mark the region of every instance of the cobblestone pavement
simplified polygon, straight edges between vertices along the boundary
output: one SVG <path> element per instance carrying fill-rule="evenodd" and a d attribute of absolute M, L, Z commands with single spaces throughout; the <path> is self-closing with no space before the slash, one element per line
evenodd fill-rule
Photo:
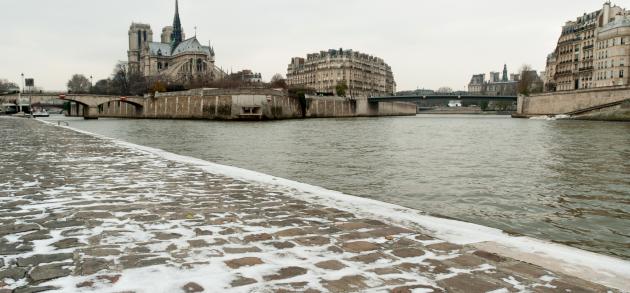
<path fill-rule="evenodd" d="M 299 195 L 286 190 L 237 180 L 220 175 L 203 172 L 194 166 L 170 161 L 155 155 L 124 147 L 114 142 L 25 119 L 0 119 L 0 292 L 78 291 L 121 292 L 351 292 L 359 291 L 382 292 L 607 292 L 607 288 L 469 247 L 448 243 L 409 229 L 384 223 L 376 219 L 362 218 L 335 208 L 313 204 L 299 199 Z"/>

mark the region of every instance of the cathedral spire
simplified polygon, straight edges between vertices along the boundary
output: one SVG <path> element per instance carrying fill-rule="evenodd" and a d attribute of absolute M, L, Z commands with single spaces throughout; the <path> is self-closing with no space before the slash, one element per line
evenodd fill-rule
<path fill-rule="evenodd" d="M 183 36 L 183 32 L 180 19 L 178 5 L 178 0 L 175 0 L 175 14 L 173 24 L 173 31 L 171 35 L 171 45 L 172 49 L 175 49 L 183 40 L 182 41 Z"/>

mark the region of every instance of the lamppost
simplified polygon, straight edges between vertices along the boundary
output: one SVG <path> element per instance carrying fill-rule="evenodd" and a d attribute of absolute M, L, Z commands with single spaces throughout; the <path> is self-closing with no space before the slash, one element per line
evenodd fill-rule
<path fill-rule="evenodd" d="M 90 75 L 90 93 L 93 93 L 93 77 L 94 76 Z"/>
<path fill-rule="evenodd" d="M 21 88 L 18 92 L 18 97 L 16 101 L 15 100 L 16 108 L 18 111 L 19 113 L 19 101 L 21 100 L 22 90 Z M 19 88 L 19 85 L 18 86 Z"/>
<path fill-rule="evenodd" d="M 24 93 L 25 91 L 25 81 L 24 77 L 25 77 L 24 73 L 21 73 L 22 84 L 22 88 L 21 93 Z M 21 96 L 20 94 L 18 101 L 17 101 L 19 112 L 22 112 L 21 100 Z"/>

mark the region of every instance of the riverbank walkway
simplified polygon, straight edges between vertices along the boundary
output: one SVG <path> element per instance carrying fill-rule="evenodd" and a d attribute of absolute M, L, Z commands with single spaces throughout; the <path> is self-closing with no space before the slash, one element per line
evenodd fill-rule
<path fill-rule="evenodd" d="M 62 292 L 416 292 L 618 292 L 602 286 L 467 246 L 462 246 L 439 240 L 415 230 L 386 223 L 374 218 L 363 218 L 336 208 L 307 202 L 299 198 L 299 193 L 205 172 L 194 165 L 176 162 L 108 140 L 31 120 L 0 117 L 0 293 L 39 292 L 49 290 Z"/>

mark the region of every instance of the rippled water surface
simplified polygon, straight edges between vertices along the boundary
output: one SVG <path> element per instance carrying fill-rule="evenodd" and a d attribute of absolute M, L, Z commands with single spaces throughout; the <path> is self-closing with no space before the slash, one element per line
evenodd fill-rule
<path fill-rule="evenodd" d="M 630 123 L 522 120 L 499 116 L 425 116 L 387 118 L 298 120 L 256 123 L 199 121 L 101 119 L 96 121 L 73 120 L 65 117 L 51 118 L 70 121 L 70 126 L 139 144 L 150 146 L 223 164 L 237 166 L 336 190 L 418 209 L 431 214 L 445 216 L 570 245 L 593 251 L 630 259 Z"/>

